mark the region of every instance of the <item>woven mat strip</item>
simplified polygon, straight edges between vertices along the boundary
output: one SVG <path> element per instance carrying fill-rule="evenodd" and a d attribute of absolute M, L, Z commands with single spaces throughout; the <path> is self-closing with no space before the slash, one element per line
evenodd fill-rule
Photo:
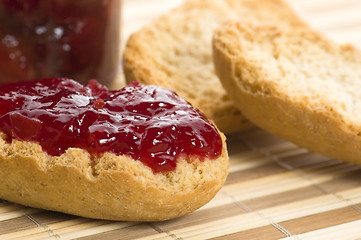
<path fill-rule="evenodd" d="M 352 187 L 343 191 L 331 192 L 322 188 L 321 184 L 336 181 L 349 181 L 346 177 L 360 172 L 359 167 L 342 163 L 338 161 L 321 157 L 317 158 L 315 154 L 297 150 L 294 145 L 290 145 L 286 142 L 272 140 L 273 136 L 258 130 L 242 136 L 251 143 L 262 136 L 261 144 L 232 158 L 233 166 L 244 165 L 244 167 L 238 167 L 232 174 L 248 175 L 252 176 L 252 172 L 257 172 L 258 177 L 245 181 L 242 177 L 227 183 L 217 196 L 208 204 L 196 212 L 186 217 L 162 223 L 153 223 L 159 232 L 152 237 L 195 239 L 200 238 L 204 239 L 224 236 L 264 228 L 271 226 L 284 235 L 292 236 L 292 231 L 283 226 L 283 222 L 296 221 L 310 215 L 317 219 L 322 214 L 340 209 L 351 207 L 351 211 L 356 212 L 351 220 L 356 222 L 361 215 L 356 208 L 361 202 L 361 187 Z M 1 235 L 1 239 L 39 239 L 50 236 L 54 238 L 67 239 L 90 236 L 132 226 L 137 223 L 120 223 L 77 218 L 43 225 L 40 221 L 31 228 L 17 231 Z M 40 209 L 25 208 L 21 206 L 4 202 L 0 208 L 0 223 L 23 216 L 39 213 Z M 253 207 L 250 203 L 260 201 L 267 203 L 275 196 L 292 192 L 292 196 L 299 195 L 298 199 L 290 201 L 273 202 L 274 206 L 266 207 L 261 206 Z M 280 156 L 288 158 L 300 157 L 304 159 L 311 158 L 299 168 L 289 169 L 279 165 Z M 318 193 L 313 196 L 302 198 L 302 190 L 311 188 Z M 221 211 L 221 209 L 229 209 L 230 213 L 219 218 L 217 210 Z M 265 171 L 271 166 L 280 166 L 278 172 L 271 172 Z"/>

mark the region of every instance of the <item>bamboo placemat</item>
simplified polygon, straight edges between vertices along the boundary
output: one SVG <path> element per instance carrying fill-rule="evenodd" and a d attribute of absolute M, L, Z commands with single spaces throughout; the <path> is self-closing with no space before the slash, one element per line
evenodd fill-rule
<path fill-rule="evenodd" d="M 89 219 L 58 213 L 25 207 L 5 201 L 0 201 L 0 239 L 140 239 L 188 239 L 285 239 L 289 240 L 310 239 L 361 239 L 361 166 L 351 165 L 310 152 L 295 145 L 271 135 L 259 129 L 254 129 L 237 135 L 228 136 L 228 143 L 231 161 L 230 173 L 225 185 L 211 202 L 192 214 L 181 218 L 158 223 L 115 222 Z M 299 14 L 314 27 L 335 40 L 343 43 L 350 42 L 361 48 L 361 0 L 288 0 Z M 183 0 L 168 1 L 164 0 L 125 0 L 123 10 L 123 27 L 122 38 L 124 43 L 129 34 L 169 9 L 180 4 Z"/>

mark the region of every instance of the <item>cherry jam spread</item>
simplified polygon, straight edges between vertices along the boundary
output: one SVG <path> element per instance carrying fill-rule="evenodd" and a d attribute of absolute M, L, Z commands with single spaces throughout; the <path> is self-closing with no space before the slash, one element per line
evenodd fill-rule
<path fill-rule="evenodd" d="M 176 166 L 177 159 L 180 155 L 197 156 L 202 160 L 207 157 L 213 159 L 219 157 L 222 151 L 222 141 L 218 132 L 202 113 L 168 89 L 155 86 L 144 86 L 135 82 L 120 90 L 111 91 L 94 80 L 89 81 L 88 85 L 84 86 L 79 83 L 69 79 L 45 79 L 41 80 L 8 84 L 0 87 L 0 130 L 6 134 L 9 142 L 13 139 L 36 142 L 40 144 L 45 152 L 54 156 L 62 155 L 70 147 L 86 149 L 91 155 L 97 155 L 106 152 L 111 152 L 117 155 L 127 155 L 146 164 L 156 172 L 172 171 Z"/>

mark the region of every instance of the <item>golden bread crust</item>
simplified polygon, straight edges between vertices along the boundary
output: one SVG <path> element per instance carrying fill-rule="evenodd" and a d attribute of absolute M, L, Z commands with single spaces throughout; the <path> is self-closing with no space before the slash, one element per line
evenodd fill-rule
<path fill-rule="evenodd" d="M 10 143 L 5 141 L 5 135 L 0 133 L 0 176 L 2 180 L 0 184 L 0 198 L 28 206 L 67 213 L 91 218 L 126 221 L 158 221 L 178 217 L 192 212 L 205 204 L 212 199 L 224 183 L 228 173 L 229 160 L 225 142 L 225 138 L 222 134 L 223 146 L 222 154 L 218 159 L 201 161 L 194 158 L 180 158 L 174 171 L 156 174 L 141 162 L 125 156 L 116 156 L 110 153 L 106 153 L 99 157 L 91 157 L 85 150 L 73 148 L 69 149 L 63 154 L 57 157 L 51 156 L 42 151 L 39 144 L 14 140 Z"/>
<path fill-rule="evenodd" d="M 278 136 L 282 137 L 311 150 L 335 158 L 360 164 L 361 144 L 361 125 L 358 115 L 361 98 L 360 90 L 361 68 L 361 52 L 350 45 L 343 46 L 332 42 L 320 34 L 308 28 L 287 30 L 274 26 L 247 24 L 234 21 L 230 21 L 216 31 L 213 40 L 214 61 L 217 74 L 232 98 L 244 114 L 256 125 Z"/>

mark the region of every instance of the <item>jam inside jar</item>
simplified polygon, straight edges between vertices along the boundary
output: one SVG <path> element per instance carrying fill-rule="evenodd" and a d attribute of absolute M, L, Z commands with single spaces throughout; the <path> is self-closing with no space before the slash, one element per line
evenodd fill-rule
<path fill-rule="evenodd" d="M 106 85 L 110 85 L 116 76 L 119 67 L 120 15 L 121 0 L 4 0 L 0 0 L 0 20 L 1 24 L 0 33 L 0 84 L 11 82 L 53 77 L 67 77 L 75 79 L 84 84 L 90 79 L 96 79 Z"/>

